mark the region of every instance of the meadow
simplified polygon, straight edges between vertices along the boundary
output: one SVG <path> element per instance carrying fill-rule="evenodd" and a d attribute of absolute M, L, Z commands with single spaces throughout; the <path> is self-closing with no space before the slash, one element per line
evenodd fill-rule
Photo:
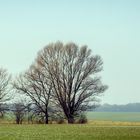
<path fill-rule="evenodd" d="M 140 127 L 136 126 L 101 126 L 89 124 L 82 124 L 84 125 L 75 124 L 71 125 L 67 124 L 63 124 L 59 125 L 60 124 L 39 125 L 19 125 L 11 124 L 7 125 L 3 124 L 4 125 L 0 125 L 0 140 L 139 140 L 140 138 Z"/>
<path fill-rule="evenodd" d="M 116 116 L 114 113 L 96 112 L 88 112 L 87 115 L 89 119 L 88 123 L 86 124 L 50 124 L 46 125 L 40 124 L 26 124 L 18 125 L 4 121 L 0 123 L 0 140 L 140 140 L 140 122 L 138 118 L 135 122 L 135 118 L 140 117 L 140 113 L 116 113 Z M 127 117 L 128 122 L 123 118 Z"/>
<path fill-rule="evenodd" d="M 129 122 L 140 122 L 140 112 L 87 112 L 87 116 L 89 120 L 94 120 L 109 121 L 114 121 Z"/>

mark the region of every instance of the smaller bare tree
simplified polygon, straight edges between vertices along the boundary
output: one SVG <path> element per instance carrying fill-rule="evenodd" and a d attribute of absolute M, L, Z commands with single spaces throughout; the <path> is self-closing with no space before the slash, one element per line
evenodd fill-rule
<path fill-rule="evenodd" d="M 4 114 L 5 110 L 4 106 L 5 107 L 4 103 L 10 99 L 8 95 L 9 89 L 9 84 L 11 77 L 8 73 L 6 69 L 0 68 L 0 116 L 2 117 Z"/>
<path fill-rule="evenodd" d="M 51 98 L 52 89 L 52 85 L 50 81 L 47 80 L 44 76 L 38 69 L 40 69 L 35 66 L 36 65 L 32 65 L 29 70 L 18 78 L 17 79 L 14 83 L 13 86 L 17 91 L 17 92 L 22 93 L 28 97 L 30 98 L 34 105 L 38 108 L 39 112 L 39 114 L 43 115 L 44 121 L 45 119 L 45 124 L 48 124 L 49 113 L 48 110 Z"/>
<path fill-rule="evenodd" d="M 17 102 L 19 103 L 15 103 L 14 106 L 13 110 L 12 110 L 15 116 L 16 122 L 16 124 L 22 124 L 22 122 L 24 118 L 26 110 L 25 111 L 26 107 L 23 102 Z"/>

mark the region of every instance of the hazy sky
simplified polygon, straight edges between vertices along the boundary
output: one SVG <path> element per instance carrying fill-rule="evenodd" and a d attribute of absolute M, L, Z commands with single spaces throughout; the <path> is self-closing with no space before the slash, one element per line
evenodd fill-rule
<path fill-rule="evenodd" d="M 0 67 L 8 68 L 9 73 L 16 74 L 26 70 L 33 61 L 36 56 L 37 51 L 49 43 L 59 40 L 63 41 L 64 43 L 72 41 L 80 45 L 87 44 L 92 49 L 94 54 L 98 54 L 102 56 L 104 63 L 104 70 L 101 74 L 103 82 L 109 85 L 109 89 L 104 94 L 102 98 L 102 103 L 121 104 L 132 102 L 140 102 L 140 31 L 140 0 L 4 0 L 0 0 Z"/>

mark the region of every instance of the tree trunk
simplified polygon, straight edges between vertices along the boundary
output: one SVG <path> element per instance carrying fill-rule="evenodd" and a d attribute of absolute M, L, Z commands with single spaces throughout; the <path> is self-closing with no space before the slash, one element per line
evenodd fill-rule
<path fill-rule="evenodd" d="M 16 124 L 20 124 L 20 122 L 19 118 L 16 118 Z"/>
<path fill-rule="evenodd" d="M 45 115 L 45 124 L 48 124 L 48 112 L 46 112 Z"/>

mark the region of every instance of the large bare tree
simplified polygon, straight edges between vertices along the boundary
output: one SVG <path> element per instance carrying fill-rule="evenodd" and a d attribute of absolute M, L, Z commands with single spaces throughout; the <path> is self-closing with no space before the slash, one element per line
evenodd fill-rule
<path fill-rule="evenodd" d="M 101 78 L 97 76 L 97 73 L 101 71 L 103 67 L 103 63 L 101 57 L 97 55 L 92 54 L 90 49 L 86 46 L 79 47 L 75 44 L 73 43 L 69 43 L 65 45 L 60 42 L 56 42 L 58 43 L 53 43 L 48 45 L 39 52 L 36 60 L 37 66 L 44 77 L 42 78 L 49 80 L 52 84 L 53 97 L 56 102 L 60 105 L 68 121 L 68 123 L 72 123 L 75 121 L 75 117 L 80 114 L 81 111 L 85 111 L 91 107 L 97 101 L 97 97 L 103 93 L 107 88 L 107 86 L 102 84 L 100 79 Z"/>
<path fill-rule="evenodd" d="M 2 117 L 5 109 L 4 107 L 3 109 L 3 105 L 5 102 L 6 101 L 10 99 L 9 96 L 9 92 L 8 94 L 9 90 L 9 84 L 11 77 L 8 73 L 6 69 L 0 68 L 0 114 Z"/>
<path fill-rule="evenodd" d="M 47 79 L 42 74 L 35 65 L 32 65 L 28 71 L 21 75 L 16 80 L 13 85 L 16 90 L 20 93 L 22 93 L 28 96 L 32 100 L 33 104 L 37 107 L 39 111 L 38 113 L 44 113 L 45 123 L 48 124 L 48 117 L 49 117 L 48 113 L 49 103 L 51 96 L 52 88 L 52 84 L 50 83 L 48 83 Z"/>

